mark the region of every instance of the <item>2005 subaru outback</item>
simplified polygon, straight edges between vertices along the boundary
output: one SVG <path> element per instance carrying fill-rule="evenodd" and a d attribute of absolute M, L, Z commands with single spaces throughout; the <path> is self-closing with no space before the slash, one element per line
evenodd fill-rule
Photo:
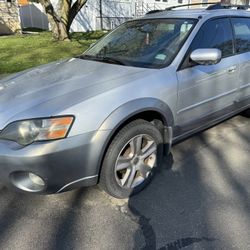
<path fill-rule="evenodd" d="M 212 5 L 207 9 L 179 10 L 167 10 L 149 14 L 140 19 L 127 22 L 119 27 L 99 41 L 79 57 L 46 65 L 13 75 L 0 82 L 0 174 L 2 182 L 23 191 L 43 194 L 63 192 L 77 187 L 93 185 L 98 183 L 110 194 L 119 198 L 126 197 L 141 190 L 152 178 L 155 168 L 160 164 L 163 154 L 168 152 L 172 143 L 243 111 L 249 114 L 250 98 L 250 15 L 247 11 L 228 8 L 218 5 Z"/>

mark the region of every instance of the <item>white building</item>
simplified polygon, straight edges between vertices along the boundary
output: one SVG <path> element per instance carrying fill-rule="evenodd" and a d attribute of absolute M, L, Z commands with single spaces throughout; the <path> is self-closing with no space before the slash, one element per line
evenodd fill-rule
<path fill-rule="evenodd" d="M 72 24 L 71 29 L 72 32 L 78 32 L 91 31 L 96 30 L 105 29 L 109 30 L 114 28 L 120 24 L 128 20 L 142 16 L 149 11 L 154 10 L 160 9 L 164 9 L 170 6 L 182 4 L 187 4 L 189 0 L 88 0 L 86 4 L 78 14 Z M 48 22 L 47 17 L 44 13 L 42 6 L 39 4 L 30 3 L 30 4 L 21 6 L 19 12 L 20 10 L 20 16 L 22 28 L 35 28 L 48 29 Z M 57 4 L 59 0 L 51 0 L 52 3 L 55 9 Z"/>
<path fill-rule="evenodd" d="M 151 10 L 160 9 L 164 9 L 170 6 L 182 4 L 187 4 L 189 0 L 88 0 L 87 3 L 76 17 L 71 27 L 71 31 L 77 32 L 81 31 L 105 29 L 112 29 L 123 22 L 130 19 L 138 17 L 143 15 L 147 12 Z"/>

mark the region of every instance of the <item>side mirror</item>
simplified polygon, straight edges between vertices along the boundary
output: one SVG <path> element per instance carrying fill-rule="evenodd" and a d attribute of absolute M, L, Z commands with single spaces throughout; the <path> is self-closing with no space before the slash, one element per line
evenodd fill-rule
<path fill-rule="evenodd" d="M 201 65 L 211 65 L 219 63 L 222 57 L 222 53 L 221 50 L 214 48 L 210 49 L 197 49 L 192 52 L 190 56 L 190 59 L 195 62 Z"/>

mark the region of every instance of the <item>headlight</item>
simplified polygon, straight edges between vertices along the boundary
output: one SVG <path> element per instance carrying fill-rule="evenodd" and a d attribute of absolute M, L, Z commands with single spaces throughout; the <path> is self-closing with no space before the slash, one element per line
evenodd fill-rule
<path fill-rule="evenodd" d="M 27 145 L 32 143 L 35 141 L 44 141 L 48 140 L 61 139 L 66 137 L 73 123 L 74 118 L 71 116 L 64 117 L 58 117 L 46 119 L 37 119 L 20 121 L 14 122 L 8 125 L 0 134 L 0 139 L 12 140 L 16 142 L 21 145 Z"/>

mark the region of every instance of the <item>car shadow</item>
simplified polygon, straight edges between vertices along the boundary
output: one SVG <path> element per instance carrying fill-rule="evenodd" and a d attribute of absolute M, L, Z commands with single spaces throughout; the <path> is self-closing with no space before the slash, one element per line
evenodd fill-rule
<path fill-rule="evenodd" d="M 163 165 L 161 170 L 151 184 L 141 193 L 129 199 L 127 210 L 127 215 L 138 222 L 143 233 L 145 242 L 143 246 L 134 238 L 135 249 L 164 249 L 168 250 L 189 249 L 229 249 L 233 246 L 238 249 L 243 249 L 249 241 L 250 225 L 250 193 L 249 184 L 250 179 L 249 158 L 250 148 L 245 146 L 250 144 L 249 138 L 239 132 L 231 121 L 227 121 L 226 125 L 222 124 L 207 131 L 200 133 L 173 147 L 171 157 Z M 226 126 L 227 136 L 220 135 Z M 238 147 L 234 147 L 237 142 Z M 244 228 L 244 233 L 240 232 Z"/>

